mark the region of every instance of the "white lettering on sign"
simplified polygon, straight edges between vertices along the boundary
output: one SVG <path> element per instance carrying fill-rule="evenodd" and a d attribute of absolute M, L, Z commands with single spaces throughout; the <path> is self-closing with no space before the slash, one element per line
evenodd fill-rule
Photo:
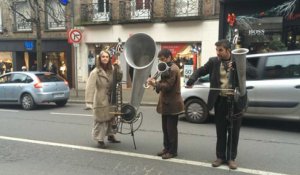
<path fill-rule="evenodd" d="M 256 29 L 250 29 L 248 32 L 249 35 L 252 36 L 257 36 L 257 35 L 261 36 L 265 34 L 265 30 L 263 29 L 258 29 L 260 30 Z"/>

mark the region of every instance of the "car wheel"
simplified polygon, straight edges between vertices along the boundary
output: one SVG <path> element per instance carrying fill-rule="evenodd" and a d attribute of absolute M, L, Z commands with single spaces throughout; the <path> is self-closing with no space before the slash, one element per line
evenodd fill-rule
<path fill-rule="evenodd" d="M 204 123 L 208 118 L 208 110 L 207 106 L 202 100 L 198 99 L 189 99 L 185 104 L 185 110 L 186 118 L 189 122 L 196 123 Z"/>
<path fill-rule="evenodd" d="M 67 101 L 68 100 L 64 100 L 60 101 L 57 101 L 55 102 L 57 106 L 62 107 L 66 105 Z"/>
<path fill-rule="evenodd" d="M 30 110 L 35 108 L 35 103 L 32 96 L 29 94 L 24 94 L 21 98 L 21 102 L 22 108 L 26 110 Z"/>

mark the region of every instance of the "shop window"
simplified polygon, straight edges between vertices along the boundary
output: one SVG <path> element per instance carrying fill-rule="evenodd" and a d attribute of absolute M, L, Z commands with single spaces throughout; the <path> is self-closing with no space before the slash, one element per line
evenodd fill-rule
<path fill-rule="evenodd" d="M 43 61 L 43 71 L 48 71 L 53 73 L 58 74 L 65 79 L 67 79 L 67 60 L 64 52 L 47 52 L 44 60 Z"/>
<path fill-rule="evenodd" d="M 281 39 L 282 39 L 282 24 L 283 18 L 281 17 L 265 17 L 263 18 L 257 18 L 247 21 L 239 21 L 235 27 L 238 29 L 239 33 L 239 39 L 238 43 L 239 47 L 249 48 L 251 54 L 256 53 L 261 53 L 273 51 L 286 50 L 286 46 L 283 43 Z M 228 30 L 227 38 L 232 39 L 234 35 L 234 34 L 230 27 Z"/>
<path fill-rule="evenodd" d="M 12 64 L 12 53 L 10 52 L 0 52 L 0 75 L 13 71 L 12 68 L 13 67 Z"/>
<path fill-rule="evenodd" d="M 66 28 L 66 25 L 65 20 L 66 22 L 65 13 L 65 6 L 60 3 L 56 0 L 47 0 L 46 2 L 46 6 L 47 14 L 46 12 L 47 22 L 47 28 L 51 30 L 64 29 Z"/>
<path fill-rule="evenodd" d="M 16 2 L 15 5 L 16 11 L 19 13 L 14 13 L 15 17 L 15 26 L 14 26 L 16 31 L 31 31 L 32 29 L 32 23 L 27 21 L 30 19 L 31 19 L 31 12 L 29 8 L 29 5 L 27 1 L 18 1 L 20 2 Z M 23 15 L 20 15 L 21 14 Z"/>

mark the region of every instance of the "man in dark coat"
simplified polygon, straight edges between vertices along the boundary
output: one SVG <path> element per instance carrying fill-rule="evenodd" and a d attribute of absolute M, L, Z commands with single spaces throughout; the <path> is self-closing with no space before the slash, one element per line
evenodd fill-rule
<path fill-rule="evenodd" d="M 208 98 L 208 107 L 210 111 L 214 106 L 215 114 L 215 120 L 217 137 L 216 150 L 216 155 L 217 159 L 212 164 L 213 167 L 218 167 L 224 163 L 228 163 L 229 168 L 233 169 L 237 169 L 237 163 L 234 161 L 237 155 L 237 151 L 239 136 L 240 129 L 242 118 L 242 114 L 245 109 L 247 105 L 247 94 L 241 97 L 236 101 L 232 101 L 232 92 L 228 89 L 234 89 L 238 84 L 236 78 L 229 78 L 232 77 L 237 77 L 236 71 L 232 71 L 233 69 L 233 65 L 231 59 L 231 43 L 227 40 L 220 40 L 215 43 L 217 55 L 217 57 L 211 57 L 206 64 L 195 71 L 187 82 L 187 87 L 191 87 L 198 78 L 205 75 L 210 74 L 210 90 Z M 252 67 L 247 67 L 246 73 L 254 76 L 256 75 L 256 70 Z M 230 109 L 232 109 L 232 116 L 229 116 Z"/>
<path fill-rule="evenodd" d="M 178 123 L 178 115 L 184 112 L 184 107 L 183 100 L 181 96 L 180 75 L 180 71 L 177 65 L 173 62 L 174 60 L 171 51 L 167 49 L 162 49 L 158 54 L 159 61 L 165 62 L 168 66 L 167 70 L 161 74 L 161 80 L 157 81 L 153 78 L 148 78 L 147 83 L 155 88 L 159 95 L 159 99 L 157 107 L 157 112 L 161 114 L 162 116 L 163 143 L 164 149 L 160 152 L 156 154 L 162 157 L 162 159 L 167 159 L 172 158 L 177 156 L 178 140 L 178 131 L 177 127 Z"/>

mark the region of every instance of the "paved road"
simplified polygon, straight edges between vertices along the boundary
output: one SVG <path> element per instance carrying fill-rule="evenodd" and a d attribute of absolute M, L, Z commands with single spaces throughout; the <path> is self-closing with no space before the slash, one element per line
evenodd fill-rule
<path fill-rule="evenodd" d="M 215 129 L 212 123 L 202 125 L 189 123 L 184 121 L 179 121 L 179 155 L 176 159 L 162 160 L 154 154 L 161 149 L 162 135 L 160 125 L 160 117 L 154 112 L 154 107 L 141 107 L 141 111 L 145 114 L 141 128 L 135 134 L 137 150 L 133 149 L 133 143 L 130 135 L 117 135 L 122 140 L 122 144 L 109 144 L 107 150 L 98 149 L 96 143 L 90 138 L 92 118 L 89 111 L 83 110 L 84 104 L 69 104 L 63 108 L 58 108 L 54 105 L 44 105 L 39 110 L 29 111 L 24 111 L 17 107 L 0 107 L 0 175 L 37 174 L 77 174 L 173 174 L 177 175 L 188 174 L 269 174 L 273 175 L 280 174 L 299 174 L 300 170 L 298 163 L 300 159 L 300 144 L 299 125 L 286 122 L 263 122 L 255 120 L 245 120 L 241 133 L 240 146 L 238 160 L 240 167 L 235 171 L 229 171 L 225 165 L 220 168 L 210 168 L 210 162 L 214 159 L 215 135 Z"/>

